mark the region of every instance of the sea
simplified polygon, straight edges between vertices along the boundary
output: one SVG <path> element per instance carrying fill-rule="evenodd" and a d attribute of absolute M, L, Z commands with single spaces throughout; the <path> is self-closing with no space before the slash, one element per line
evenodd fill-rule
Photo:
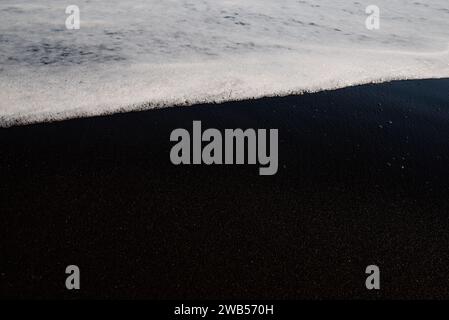
<path fill-rule="evenodd" d="M 449 78 L 449 2 L 445 0 L 378 0 L 374 1 L 312 0 L 107 0 L 35 0 L 0 0 L 0 127 L 22 124 L 200 103 L 211 103 L 313 92 L 361 84 L 402 79 Z M 74 4 L 79 10 L 80 29 L 67 29 L 66 22 L 74 12 L 65 10 Z"/>

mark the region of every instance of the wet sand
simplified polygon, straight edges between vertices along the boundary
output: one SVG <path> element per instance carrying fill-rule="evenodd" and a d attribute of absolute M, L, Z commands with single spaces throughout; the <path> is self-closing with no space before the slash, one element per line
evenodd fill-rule
<path fill-rule="evenodd" d="M 304 95 L 188 107 L 179 107 L 0 129 L 0 284 L 0 297 L 41 298 L 82 298 L 230 299 L 401 298 L 449 298 L 449 79 L 436 80 L 404 81 L 355 87 Z M 170 132 L 176 128 L 191 129 L 193 120 L 201 120 L 204 128 L 277 128 L 279 132 L 279 172 L 274 176 L 258 176 L 258 165 L 175 166 L 170 163 Z M 70 292 L 65 289 L 65 267 L 70 264 L 80 266 L 82 291 Z M 374 292 L 365 289 L 365 268 L 372 263 L 381 268 L 381 290 Z"/>

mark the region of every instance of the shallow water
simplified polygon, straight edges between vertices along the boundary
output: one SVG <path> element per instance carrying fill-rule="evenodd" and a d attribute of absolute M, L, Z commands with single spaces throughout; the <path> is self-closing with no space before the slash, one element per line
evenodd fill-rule
<path fill-rule="evenodd" d="M 0 5 L 0 126 L 13 124 L 116 112 L 137 109 L 204 102 L 242 99 L 271 95 L 279 95 L 341 87 L 362 83 L 394 79 L 444 77 L 449 76 L 449 6 L 446 0 L 420 1 L 375 1 L 380 8 L 380 30 L 371 31 L 365 27 L 365 8 L 372 3 L 368 1 L 212 1 L 145 1 L 141 0 L 125 1 L 77 1 L 81 14 L 81 30 L 66 30 L 66 3 L 54 0 L 45 0 L 36 2 L 3 0 Z"/>

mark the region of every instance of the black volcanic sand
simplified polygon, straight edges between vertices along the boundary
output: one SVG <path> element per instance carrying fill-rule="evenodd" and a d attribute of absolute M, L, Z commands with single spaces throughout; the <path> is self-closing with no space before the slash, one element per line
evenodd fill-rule
<path fill-rule="evenodd" d="M 0 161 L 0 296 L 32 298 L 144 298 L 171 299 L 272 298 L 276 299 L 319 298 L 449 298 L 449 79 L 438 80 L 406 81 L 354 87 L 321 93 L 229 103 L 157 110 L 0 129 L 1 156 Z M 279 128 L 279 170 L 276 176 L 259 176 L 256 165 L 175 166 L 169 161 L 170 133 L 175 128 L 191 129 L 193 120 L 201 120 L 203 128 Z M 376 292 L 365 290 L 365 267 L 376 263 L 381 269 L 381 290 Z M 81 291 L 65 290 L 65 266 L 75 264 L 81 268 Z"/>

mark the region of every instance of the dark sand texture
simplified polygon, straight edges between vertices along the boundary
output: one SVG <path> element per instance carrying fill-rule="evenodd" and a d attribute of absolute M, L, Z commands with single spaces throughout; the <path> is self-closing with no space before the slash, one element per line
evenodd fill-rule
<path fill-rule="evenodd" d="M 449 79 L 437 80 L 405 81 L 355 87 L 299 96 L 157 110 L 0 129 L 0 296 L 32 298 L 84 297 L 107 298 L 273 298 L 277 299 L 324 298 L 449 298 Z M 193 120 L 201 120 L 204 128 L 279 128 L 279 170 L 276 176 L 258 176 L 258 166 L 173 166 L 169 160 L 170 132 L 176 128 L 191 128 Z M 381 269 L 381 291 L 375 292 L 365 290 L 365 267 L 376 263 Z M 76 263 L 81 269 L 81 290 L 74 292 L 65 289 L 65 266 Z"/>

